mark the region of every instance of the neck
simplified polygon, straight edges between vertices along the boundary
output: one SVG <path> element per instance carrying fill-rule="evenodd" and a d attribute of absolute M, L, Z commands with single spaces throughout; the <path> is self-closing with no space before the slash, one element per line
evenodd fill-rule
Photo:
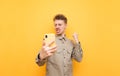
<path fill-rule="evenodd" d="M 65 37 L 65 33 L 61 34 L 57 34 L 57 36 L 60 36 Z"/>

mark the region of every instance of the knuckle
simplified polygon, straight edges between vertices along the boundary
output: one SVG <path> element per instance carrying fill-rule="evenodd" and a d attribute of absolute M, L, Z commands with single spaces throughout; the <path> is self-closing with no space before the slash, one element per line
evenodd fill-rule
<path fill-rule="evenodd" d="M 51 52 L 47 51 L 46 51 L 47 55 Z"/>
<path fill-rule="evenodd" d="M 47 47 L 44 46 L 41 48 L 45 49 Z"/>

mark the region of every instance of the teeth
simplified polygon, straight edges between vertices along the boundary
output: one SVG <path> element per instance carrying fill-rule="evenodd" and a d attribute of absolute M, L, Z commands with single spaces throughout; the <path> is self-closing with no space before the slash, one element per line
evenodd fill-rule
<path fill-rule="evenodd" d="M 58 29 L 56 29 L 56 32 L 59 33 L 61 31 Z"/>
<path fill-rule="evenodd" d="M 59 30 L 55 31 L 58 32 L 59 32 Z"/>

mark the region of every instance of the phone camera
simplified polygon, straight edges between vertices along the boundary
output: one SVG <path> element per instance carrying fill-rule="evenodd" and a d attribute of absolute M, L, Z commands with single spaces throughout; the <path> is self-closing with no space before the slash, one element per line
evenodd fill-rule
<path fill-rule="evenodd" d="M 45 39 L 46 38 L 49 36 L 45 35 Z"/>

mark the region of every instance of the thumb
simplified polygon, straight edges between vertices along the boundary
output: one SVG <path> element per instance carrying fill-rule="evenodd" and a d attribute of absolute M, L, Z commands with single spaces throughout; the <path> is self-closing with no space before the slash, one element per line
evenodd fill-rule
<path fill-rule="evenodd" d="M 45 42 L 43 38 L 43 41 L 42 46 L 45 46 Z"/>

